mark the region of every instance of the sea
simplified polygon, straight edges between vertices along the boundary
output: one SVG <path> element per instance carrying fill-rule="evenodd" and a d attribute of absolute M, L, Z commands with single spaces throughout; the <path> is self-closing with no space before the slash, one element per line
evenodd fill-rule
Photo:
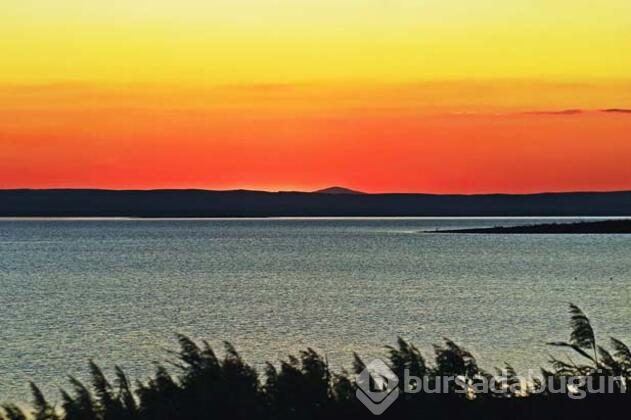
<path fill-rule="evenodd" d="M 176 373 L 169 363 L 177 347 L 176 334 L 185 334 L 198 341 L 207 340 L 221 356 L 226 341 L 232 343 L 247 362 L 261 370 L 266 361 L 276 364 L 309 347 L 321 352 L 335 371 L 350 368 L 355 351 L 366 361 L 387 356 L 386 348 L 400 337 L 415 344 L 431 364 L 435 347 L 449 338 L 474 354 L 482 368 L 492 372 L 508 363 L 521 372 L 548 366 L 552 357 L 567 359 L 565 351 L 545 343 L 570 339 L 568 303 L 578 304 L 592 320 L 600 345 L 608 346 L 611 335 L 631 344 L 631 235 L 538 235 L 458 234 L 442 232 L 447 229 L 577 221 L 572 219 L 503 218 L 277 218 L 268 219 L 197 219 L 173 220 L 115 219 L 0 219 L 0 402 L 29 402 L 28 381 L 35 381 L 52 401 L 59 401 L 59 388 L 68 387 L 68 374 L 86 380 L 90 358 L 108 373 L 118 364 L 134 379 L 147 380 L 160 362 Z"/>

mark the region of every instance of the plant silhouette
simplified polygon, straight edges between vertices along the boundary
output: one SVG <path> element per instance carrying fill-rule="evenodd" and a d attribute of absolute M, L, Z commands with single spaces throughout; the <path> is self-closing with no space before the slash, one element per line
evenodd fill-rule
<path fill-rule="evenodd" d="M 61 390 L 61 406 L 51 405 L 37 386 L 31 382 L 32 403 L 30 410 L 8 403 L 1 406 L 0 420 L 71 420 L 274 419 L 346 419 L 365 418 L 371 415 L 355 396 L 358 388 L 355 376 L 366 368 L 366 364 L 358 354 L 353 355 L 352 371 L 333 372 L 324 356 L 309 348 L 276 364 L 268 363 L 261 373 L 244 361 L 231 343 L 224 343 L 223 357 L 218 356 L 207 342 L 197 343 L 184 335 L 177 335 L 179 350 L 170 352 L 167 365 L 156 364 L 153 376 L 145 382 L 132 383 L 120 367 L 114 367 L 114 376 L 111 381 L 93 360 L 88 363 L 90 381 L 87 385 L 73 377 L 69 377 L 70 391 Z M 570 359 L 551 358 L 551 369 L 541 369 L 542 377 L 527 384 L 520 380 L 516 371 L 507 363 L 498 372 L 504 373 L 502 383 L 495 383 L 498 391 L 490 393 L 457 392 L 453 382 L 440 393 L 436 392 L 441 377 L 458 377 L 467 390 L 473 390 L 483 379 L 498 380 L 480 368 L 473 354 L 451 340 L 435 346 L 433 361 L 428 361 L 417 347 L 401 338 L 392 346 L 386 346 L 389 367 L 399 378 L 400 397 L 383 416 L 392 418 L 452 419 L 458 417 L 493 419 L 528 419 L 551 418 L 596 419 L 613 417 L 614 413 L 627 413 L 631 402 L 626 386 L 631 380 L 631 349 L 619 339 L 611 338 L 611 351 L 598 345 L 594 330 L 588 317 L 578 306 L 570 304 L 570 341 L 548 343 L 557 348 L 567 349 L 580 356 L 583 362 L 577 363 Z M 597 379 L 615 384 L 615 393 L 598 393 L 583 384 L 569 384 L 563 379 L 572 376 Z M 406 377 L 430 378 L 429 384 L 405 383 Z M 541 386 L 544 380 L 551 380 L 558 392 Z M 378 390 L 376 378 L 369 377 L 371 389 Z M 585 392 L 585 399 L 572 398 L 580 391 Z"/>

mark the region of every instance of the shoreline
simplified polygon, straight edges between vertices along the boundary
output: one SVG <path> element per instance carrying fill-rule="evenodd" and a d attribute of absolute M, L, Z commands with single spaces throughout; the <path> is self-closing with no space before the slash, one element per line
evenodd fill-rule
<path fill-rule="evenodd" d="M 631 234 L 631 220 L 625 219 L 620 220 L 592 221 L 584 221 L 573 223 L 556 223 L 529 225 L 511 226 L 500 226 L 485 228 L 457 229 L 452 230 L 434 231 L 430 233 L 449 233 L 472 234 Z"/>

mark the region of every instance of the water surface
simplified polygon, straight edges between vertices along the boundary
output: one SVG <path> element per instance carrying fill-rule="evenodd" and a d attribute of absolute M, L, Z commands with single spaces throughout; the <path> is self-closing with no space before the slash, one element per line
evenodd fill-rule
<path fill-rule="evenodd" d="M 487 370 L 508 361 L 519 369 L 544 366 L 554 350 L 544 342 L 569 338 L 567 302 L 576 302 L 592 316 L 600 340 L 612 335 L 631 342 L 630 318 L 631 282 L 631 235 L 473 235 L 422 233 L 438 229 L 535 223 L 543 220 L 529 219 L 253 219 L 245 220 L 0 220 L 0 401 L 29 399 L 27 380 L 34 380 L 55 399 L 67 373 L 83 378 L 90 357 L 106 368 L 120 363 L 134 378 L 146 378 L 153 370 L 152 362 L 166 359 L 165 348 L 173 348 L 175 332 L 210 341 L 220 349 L 222 340 L 230 340 L 252 364 L 279 359 L 310 346 L 326 354 L 334 367 L 349 366 L 354 350 L 368 358 L 384 355 L 383 346 L 394 342 L 398 335 L 413 341 L 431 357 L 431 345 L 448 336 L 474 352 Z"/>

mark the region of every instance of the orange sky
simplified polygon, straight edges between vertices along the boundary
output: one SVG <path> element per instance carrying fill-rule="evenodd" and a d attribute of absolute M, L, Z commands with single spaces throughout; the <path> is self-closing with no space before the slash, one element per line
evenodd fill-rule
<path fill-rule="evenodd" d="M 233 188 L 288 189 L 308 190 L 338 184 L 369 191 L 482 192 L 512 192 L 631 189 L 631 113 L 599 111 L 631 103 L 630 85 L 603 86 L 527 83 L 457 83 L 380 86 L 263 85 L 200 89 L 130 88 L 60 85 L 8 88 L 0 96 L 1 187 L 198 188 L 228 189 Z M 559 110 L 582 108 L 580 113 L 557 114 Z"/>
<path fill-rule="evenodd" d="M 461 193 L 631 189 L 631 112 L 601 112 L 605 109 L 631 110 L 631 3 L 627 0 L 578 1 L 574 0 L 451 0 L 177 0 L 56 1 L 4 0 L 0 7 L 0 188 L 95 187 L 103 188 L 316 189 L 336 184 L 367 191 Z M 573 108 L 582 112 L 562 113 Z"/>

